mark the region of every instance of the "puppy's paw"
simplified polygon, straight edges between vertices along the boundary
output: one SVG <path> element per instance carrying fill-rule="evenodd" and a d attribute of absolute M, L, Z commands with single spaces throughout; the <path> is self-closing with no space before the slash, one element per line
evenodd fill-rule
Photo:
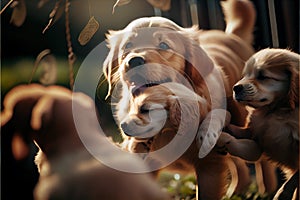
<path fill-rule="evenodd" d="M 232 140 L 235 139 L 234 137 L 227 133 L 223 132 L 219 135 L 221 136 L 219 137 L 217 142 L 216 145 L 218 148 L 223 148 L 227 146 L 225 145 L 229 145 Z"/>
<path fill-rule="evenodd" d="M 198 145 L 200 146 L 198 157 L 201 158 L 205 157 L 213 148 L 216 144 L 221 133 L 225 125 L 230 122 L 230 116 L 231 116 L 229 112 L 223 109 L 215 109 L 208 113 L 206 117 L 202 122 L 198 131 L 197 138 Z"/>

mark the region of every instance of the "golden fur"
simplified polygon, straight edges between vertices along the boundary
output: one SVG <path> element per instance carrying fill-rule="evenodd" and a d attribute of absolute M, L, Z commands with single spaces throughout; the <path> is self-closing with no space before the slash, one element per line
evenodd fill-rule
<path fill-rule="evenodd" d="M 247 113 L 244 108 L 233 101 L 231 89 L 235 82 L 240 79 L 244 63 L 254 52 L 251 39 L 255 21 L 255 10 L 253 5 L 250 1 L 242 0 L 230 0 L 222 2 L 226 23 L 232 27 L 225 32 L 220 30 L 202 31 L 196 27 L 188 28 L 182 28 L 170 20 L 160 17 L 142 18 L 135 20 L 122 30 L 109 32 L 107 40 L 110 50 L 106 59 L 103 64 L 104 72 L 109 84 L 108 95 L 119 96 L 116 105 L 116 120 L 119 126 L 128 116 L 128 111 L 132 108 L 131 100 L 143 92 L 147 87 L 168 82 L 175 82 L 187 86 L 191 85 L 196 94 L 205 99 L 207 103 L 207 110 L 222 109 L 225 103 L 231 115 L 231 123 L 242 126 L 244 125 Z M 197 134 L 193 151 L 191 155 L 203 159 L 204 164 L 200 167 L 208 174 L 218 174 L 223 177 L 224 170 L 220 171 L 218 165 L 222 166 L 225 158 L 218 156 L 213 158 L 204 156 L 213 148 L 224 125 L 224 119 L 218 119 L 217 115 L 213 115 L 215 124 L 207 135 L 214 136 L 209 139 L 201 137 L 201 133 Z M 200 178 L 200 188 L 199 199 L 220 199 L 225 193 L 225 186 L 223 181 L 218 180 L 206 181 L 206 185 L 202 183 Z M 132 139 L 123 132 L 121 133 L 125 141 Z M 214 185 L 222 182 L 219 188 Z M 204 169 L 205 167 L 209 168 L 210 172 Z M 198 158 L 194 163 L 200 162 Z M 217 165 L 215 169 L 211 166 Z M 203 118 L 208 117 L 204 114 Z"/>
<path fill-rule="evenodd" d="M 106 166 L 94 157 L 91 154 L 86 148 L 78 134 L 78 124 L 84 125 L 85 136 L 86 142 L 94 142 L 93 148 L 103 148 L 102 150 L 107 151 L 107 147 L 106 138 L 102 137 L 96 137 L 99 133 L 97 128 L 98 122 L 94 115 L 95 110 L 93 101 L 86 95 L 79 93 L 73 93 L 69 90 L 65 88 L 57 86 L 52 86 L 46 87 L 35 84 L 15 86 L 5 97 L 4 102 L 4 109 L 1 114 L 1 127 L 7 126 L 11 128 L 9 132 L 3 132 L 0 134 L 20 134 L 24 140 L 33 139 L 39 148 L 39 151 L 35 159 L 40 175 L 39 180 L 34 190 L 34 199 L 116 199 L 137 200 L 144 199 L 155 200 L 159 199 L 164 200 L 169 198 L 161 190 L 151 177 L 144 174 L 134 174 L 121 172 Z M 117 165 L 128 165 L 132 168 L 145 166 L 141 160 L 136 157 L 127 158 L 110 152 L 106 152 L 106 156 L 110 157 L 114 157 Z M 75 108 L 71 106 L 76 106 L 76 112 L 80 112 L 80 120 L 75 128 L 73 113 Z M 119 188 L 116 193 L 115 187 Z M 18 149 L 20 152 L 24 149 Z"/>
<path fill-rule="evenodd" d="M 218 152 L 218 149 L 213 149 L 206 157 L 199 159 L 198 154 L 199 148 L 195 139 L 194 139 L 198 126 L 202 125 L 201 129 L 207 129 L 204 117 L 210 115 L 210 109 L 205 99 L 197 95 L 193 91 L 182 85 L 177 83 L 165 83 L 159 85 L 147 88 L 143 93 L 131 99 L 130 108 L 127 116 L 121 123 L 121 127 L 123 132 L 131 138 L 124 141 L 123 148 L 135 153 L 141 153 L 146 163 L 153 163 L 168 159 L 178 152 L 181 145 L 186 143 L 191 138 L 191 144 L 180 158 L 176 159 L 173 163 L 167 166 L 168 170 L 174 170 L 185 173 L 195 172 L 197 177 L 198 191 L 197 198 L 204 199 L 220 199 L 224 196 L 227 188 L 227 195 L 231 195 L 236 186 L 236 169 L 241 179 L 248 179 L 246 172 L 245 166 L 241 160 L 233 158 L 234 160 L 229 156 Z M 174 147 L 172 149 L 173 154 L 151 155 L 151 152 L 157 151 L 166 146 L 173 142 Z M 157 119 L 157 116 L 161 116 L 163 111 L 167 112 L 166 119 L 162 118 Z M 231 175 L 232 184 L 227 180 Z M 157 131 L 150 135 L 148 134 L 153 130 Z M 200 130 L 200 134 L 206 132 Z M 233 170 L 233 174 L 228 173 Z M 237 169 L 236 165 L 241 168 Z"/>
<path fill-rule="evenodd" d="M 262 154 L 276 163 L 287 173 L 287 182 L 275 196 L 275 199 L 280 198 L 291 199 L 296 188 L 299 188 L 299 106 L 299 69 L 300 55 L 285 49 L 263 49 L 252 56 L 246 63 L 242 79 L 236 83 L 233 89 L 235 100 L 251 109 L 249 116 L 249 122 L 246 128 L 240 128 L 230 124 L 229 129 L 233 135 L 239 138 L 247 138 L 238 140 L 229 136 L 224 144 L 231 154 L 239 156 L 245 159 L 255 161 L 259 159 Z M 294 173 L 295 175 L 291 178 Z"/>

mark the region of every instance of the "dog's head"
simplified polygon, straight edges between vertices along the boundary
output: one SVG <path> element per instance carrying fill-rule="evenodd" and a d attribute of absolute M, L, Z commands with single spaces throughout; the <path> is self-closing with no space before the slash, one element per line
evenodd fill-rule
<path fill-rule="evenodd" d="M 246 105 L 256 108 L 263 107 L 270 107 L 274 108 L 285 106 L 292 108 L 292 109 L 299 104 L 299 68 L 300 56 L 297 54 L 285 49 L 264 49 L 253 55 L 246 63 L 243 74 L 243 78 L 235 84 L 233 88 L 235 100 Z"/>
<path fill-rule="evenodd" d="M 10 127 L 8 134 L 20 134 L 22 138 L 26 138 L 33 139 L 42 151 L 49 157 L 59 155 L 63 153 L 83 148 L 82 143 L 78 135 L 73 116 L 73 107 L 76 107 L 85 120 L 93 111 L 93 101 L 85 95 L 81 93 L 73 93 L 69 90 L 63 87 L 57 86 L 52 86 L 46 87 L 36 84 L 31 84 L 29 85 L 21 85 L 14 88 L 5 96 L 4 103 L 4 109 L 1 114 L 1 127 Z M 95 121 L 91 124 L 98 125 Z"/>
<path fill-rule="evenodd" d="M 196 27 L 190 28 L 183 28 L 168 19 L 160 17 L 150 17 L 148 18 L 142 18 L 132 21 L 125 29 L 118 31 L 110 31 L 107 36 L 107 40 L 110 51 L 103 65 L 104 69 L 104 73 L 109 83 L 109 94 L 113 85 L 120 80 L 125 87 L 132 93 L 138 93 L 140 88 L 147 87 L 166 82 L 182 82 L 181 78 L 186 78 L 190 80 L 198 80 L 190 84 L 195 85 L 199 85 L 204 77 L 211 72 L 213 68 L 213 64 L 211 60 L 200 46 L 198 40 L 199 32 Z"/>
<path fill-rule="evenodd" d="M 120 123 L 120 127 L 126 136 L 133 137 L 138 140 L 144 140 L 161 136 L 164 141 L 169 141 L 177 134 L 179 127 L 187 134 L 198 129 L 199 124 L 208 111 L 208 106 L 206 100 L 196 94 L 191 90 L 181 84 L 175 83 L 166 83 L 147 88 L 143 93 L 131 99 L 130 108 L 127 116 Z"/>

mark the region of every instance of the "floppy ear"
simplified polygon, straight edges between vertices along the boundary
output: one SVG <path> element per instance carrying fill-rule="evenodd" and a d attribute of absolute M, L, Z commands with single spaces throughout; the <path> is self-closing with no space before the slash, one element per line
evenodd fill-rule
<path fill-rule="evenodd" d="M 29 155 L 30 147 L 29 145 L 31 140 L 32 129 L 30 125 L 30 120 L 32 109 L 35 105 L 38 100 L 44 93 L 44 87 L 40 85 L 32 84 L 30 85 L 20 85 L 15 87 L 8 92 L 5 97 L 3 102 L 4 108 L 1 114 L 1 123 L 2 137 L 3 141 L 7 141 L 11 142 L 11 148 L 13 156 L 17 160 L 21 160 L 25 158 Z"/>
<path fill-rule="evenodd" d="M 122 38 L 121 35 L 120 37 L 121 31 L 109 31 L 108 35 L 107 33 L 106 35 L 107 39 L 106 40 L 108 44 L 107 46 L 111 49 L 110 50 L 106 58 L 103 63 L 103 71 L 104 75 L 108 82 L 108 92 L 106 98 L 111 95 L 112 85 L 117 78 L 117 74 L 116 74 L 118 67 L 119 63 L 118 65 L 119 46 Z"/>
<path fill-rule="evenodd" d="M 171 123 L 178 129 L 180 125 L 180 129 L 187 133 L 192 130 L 193 131 L 198 131 L 196 130 L 199 125 L 200 120 L 201 116 L 201 109 L 199 109 L 198 101 L 194 99 L 188 99 L 184 97 L 175 96 L 173 95 L 169 95 L 168 98 L 170 106 L 169 107 L 169 115 Z"/>
<path fill-rule="evenodd" d="M 292 109 L 296 109 L 295 108 L 299 103 L 299 67 L 298 65 L 298 69 L 292 65 L 288 69 L 290 73 L 290 86 L 288 94 L 289 102 Z M 296 64 L 299 65 L 299 63 Z"/>
<path fill-rule="evenodd" d="M 195 86 L 197 86 L 201 85 L 203 79 L 210 73 L 211 73 L 214 67 L 213 61 L 211 59 L 202 48 L 201 49 L 197 36 L 198 38 L 199 31 L 194 30 L 193 34 L 190 30 L 185 33 L 185 34 L 187 38 L 185 43 L 186 45 L 186 61 L 185 72 L 187 76 L 188 76 Z"/>

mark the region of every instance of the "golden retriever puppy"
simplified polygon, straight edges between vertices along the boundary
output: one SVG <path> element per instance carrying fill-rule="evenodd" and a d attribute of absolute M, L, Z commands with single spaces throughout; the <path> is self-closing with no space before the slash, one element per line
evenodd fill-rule
<path fill-rule="evenodd" d="M 131 99 L 130 108 L 127 115 L 121 123 L 122 132 L 131 138 L 123 141 L 123 148 L 135 153 L 139 153 L 144 159 L 147 164 L 153 169 L 166 169 L 176 170 L 180 172 L 195 172 L 197 177 L 198 191 L 197 195 L 199 199 L 221 199 L 225 194 L 228 188 L 228 195 L 234 191 L 237 179 L 236 168 L 230 156 L 219 152 L 218 149 L 214 149 L 205 157 L 201 159 L 198 157 L 199 147 L 197 144 L 195 136 L 198 130 L 201 129 L 200 134 L 206 133 L 210 126 L 214 126 L 219 123 L 218 118 L 223 110 L 212 112 L 206 99 L 198 95 L 188 88 L 178 83 L 171 82 L 162 84 L 147 88 L 140 94 Z M 227 180 L 231 175 L 232 183 Z M 227 124 L 230 120 L 227 115 Z M 212 117 L 216 121 L 210 121 Z M 230 170 L 235 173 L 230 174 Z M 199 137 L 206 137 L 204 135 Z"/>
<path fill-rule="evenodd" d="M 122 30 L 114 31 L 110 31 L 107 37 L 108 46 L 110 50 L 103 64 L 104 74 L 108 81 L 108 93 L 107 97 L 111 96 L 116 106 L 115 114 L 117 123 L 120 127 L 121 122 L 126 118 L 131 105 L 131 99 L 144 92 L 145 89 L 163 83 L 170 82 L 174 82 L 182 84 L 186 86 L 191 86 L 195 93 L 206 100 L 208 105 L 212 110 L 223 109 L 227 108 L 231 114 L 231 123 L 241 126 L 243 126 L 245 122 L 247 111 L 233 100 L 232 95 L 232 87 L 241 77 L 242 70 L 245 62 L 254 52 L 251 43 L 252 33 L 254 26 L 256 14 L 254 7 L 251 1 L 243 0 L 230 0 L 222 2 L 227 26 L 226 32 L 219 30 L 210 30 L 208 31 L 200 30 L 196 27 L 188 28 L 181 27 L 170 20 L 162 17 L 146 17 L 134 20 Z M 211 121 L 217 122 L 210 131 L 210 133 L 204 132 L 202 135 L 199 130 L 196 137 L 196 142 L 200 148 L 197 149 L 199 158 L 204 158 L 214 146 L 217 141 L 225 122 L 225 111 L 221 120 L 216 113 L 206 117 L 217 117 Z M 212 192 L 218 197 L 222 196 L 222 192 Z M 126 134 L 122 133 L 123 138 L 126 140 L 130 139 Z M 216 188 L 213 182 L 206 187 Z M 239 179 L 244 180 L 248 184 L 251 179 Z M 224 191 L 223 186 L 218 189 Z M 212 191 L 212 189 L 206 190 L 202 191 Z"/>
<path fill-rule="evenodd" d="M 237 139 L 225 134 L 227 138 L 223 143 L 230 153 L 241 157 L 248 160 L 255 161 L 262 157 L 266 157 L 278 164 L 287 176 L 287 181 L 277 193 L 273 199 L 292 199 L 295 190 L 297 187 L 297 198 L 299 198 L 299 107 L 299 71 L 300 55 L 285 49 L 263 49 L 255 54 L 246 62 L 243 74 L 243 78 L 235 84 L 233 88 L 235 100 L 248 107 L 250 111 L 249 122 L 246 128 L 242 128 L 231 125 L 228 128 Z"/>
<path fill-rule="evenodd" d="M 88 147 L 101 151 L 117 165 L 123 165 L 134 169 L 145 167 L 139 158 L 122 156 L 109 151 L 109 144 L 104 141 L 108 140 L 103 136 L 99 135 L 98 122 L 95 116 L 95 110 L 93 101 L 87 96 L 81 93 L 73 93 L 69 90 L 58 86 L 53 86 L 45 87 L 40 85 L 32 84 L 18 86 L 14 88 L 5 96 L 4 103 L 4 109 L 1 115 L 1 127 L 10 126 L 12 132 L 2 132 L 2 134 L 13 134 L 17 133 L 21 134 L 24 138 L 28 137 L 34 140 L 39 149 L 38 153 L 35 160 L 40 173 L 40 177 L 34 191 L 34 195 L 35 199 L 119 199 L 136 200 L 147 199 L 152 200 L 163 199 L 168 199 L 167 195 L 163 193 L 156 183 L 148 175 L 126 173 L 111 168 L 103 164 L 98 160 L 84 147 L 88 143 L 92 144 Z M 85 132 L 79 136 L 79 131 Z M 85 145 L 81 138 L 85 138 Z M 75 122 L 75 114 L 78 118 Z"/>
<path fill-rule="evenodd" d="M 121 97 L 116 102 L 116 118 L 118 124 L 124 119 L 130 106 L 129 102 L 131 97 L 143 92 L 145 88 L 162 83 L 169 82 L 175 82 L 192 86 L 194 91 L 199 95 L 204 97 L 213 110 L 227 107 L 232 116 L 232 123 L 239 125 L 244 125 L 246 114 L 247 114 L 245 109 L 232 100 L 232 94 L 231 89 L 234 83 L 240 78 L 244 63 L 254 52 L 249 40 L 251 38 L 255 20 L 255 11 L 254 7 L 250 1 L 240 0 L 230 0 L 222 3 L 225 11 L 225 17 L 226 21 L 231 27 L 227 32 L 216 30 L 206 31 L 200 30 L 196 27 L 188 28 L 182 28 L 170 20 L 162 17 L 148 17 L 135 20 L 122 30 L 109 32 L 107 39 L 110 50 L 106 59 L 103 64 L 104 72 L 109 84 L 108 96 L 114 93 Z M 215 141 L 211 144 L 215 144 L 217 139 L 224 124 L 224 119 L 216 128 Z M 203 157 L 209 152 L 204 149 L 199 149 L 199 157 Z M 199 143 L 202 143 L 200 136 L 198 136 Z"/>

